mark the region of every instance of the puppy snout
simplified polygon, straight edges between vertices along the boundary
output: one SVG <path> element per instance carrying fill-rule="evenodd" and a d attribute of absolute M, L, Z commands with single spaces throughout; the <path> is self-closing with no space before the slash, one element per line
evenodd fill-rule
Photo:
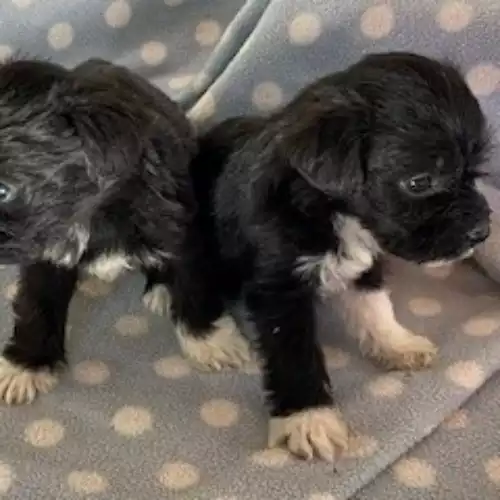
<path fill-rule="evenodd" d="M 472 246 L 476 245 L 482 242 L 489 236 L 490 232 L 490 223 L 488 219 L 481 221 L 466 234 Z"/>

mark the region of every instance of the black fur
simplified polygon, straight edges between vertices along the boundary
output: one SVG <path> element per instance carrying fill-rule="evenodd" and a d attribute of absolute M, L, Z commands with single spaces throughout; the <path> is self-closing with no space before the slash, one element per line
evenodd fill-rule
<path fill-rule="evenodd" d="M 213 262 L 217 262 L 221 285 L 230 299 L 242 297 L 257 330 L 259 347 L 265 366 L 265 380 L 272 416 L 285 416 L 301 410 L 332 404 L 330 384 L 315 334 L 314 299 L 320 281 L 317 273 L 306 278 L 296 270 L 301 258 L 321 257 L 329 251 L 342 259 L 343 237 L 334 224 L 342 214 L 361 222 L 384 251 L 417 263 L 456 259 L 487 237 L 489 229 L 489 208 L 475 186 L 489 142 L 484 116 L 458 70 L 451 65 L 408 53 L 371 54 L 345 71 L 323 78 L 300 93 L 288 106 L 268 118 L 233 118 L 217 126 L 202 138 L 200 152 L 191 170 Z M 371 291 L 383 286 L 382 258 L 374 256 L 374 265 L 353 278 L 354 289 Z M 416 175 L 429 173 L 432 181 L 426 193 L 408 192 L 408 180 Z"/>
<path fill-rule="evenodd" d="M 223 303 L 213 287 L 214 281 L 200 244 L 200 235 L 193 221 L 197 209 L 187 168 L 197 148 L 193 130 L 178 106 L 149 83 L 125 69 L 94 58 L 71 70 L 46 62 L 26 60 L 8 61 L 0 67 L 0 187 L 4 197 L 0 201 L 0 262 L 21 264 L 20 288 L 14 301 L 15 324 L 14 333 L 4 351 L 5 358 L 19 366 L 34 369 L 53 368 L 64 360 L 64 331 L 68 306 L 75 287 L 78 271 L 102 255 L 120 253 L 142 269 L 147 277 L 146 291 L 156 284 L 166 284 L 172 296 L 172 318 L 186 324 L 193 335 L 206 333 L 223 311 Z"/>

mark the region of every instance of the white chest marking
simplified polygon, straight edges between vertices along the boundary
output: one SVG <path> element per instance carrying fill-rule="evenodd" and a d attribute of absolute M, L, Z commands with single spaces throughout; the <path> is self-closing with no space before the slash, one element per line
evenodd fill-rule
<path fill-rule="evenodd" d="M 371 268 L 376 257 L 380 252 L 380 248 L 371 232 L 362 227 L 358 219 L 348 216 L 336 217 L 334 224 L 334 229 L 340 240 L 339 247 L 336 253 L 330 252 L 317 256 L 303 256 L 297 259 L 297 272 L 307 278 L 317 273 L 321 287 L 324 291 L 332 293 L 338 292 L 347 288 L 351 282 L 357 278 L 364 272 Z"/>

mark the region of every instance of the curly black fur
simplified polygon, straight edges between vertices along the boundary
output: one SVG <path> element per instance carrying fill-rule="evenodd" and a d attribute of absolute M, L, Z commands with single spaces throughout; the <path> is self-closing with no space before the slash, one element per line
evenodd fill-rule
<path fill-rule="evenodd" d="M 146 291 L 162 283 L 171 291 L 173 320 L 186 324 L 191 333 L 206 332 L 222 312 L 222 302 L 214 290 L 197 229 L 192 223 L 197 209 L 187 167 L 197 149 L 197 143 L 191 126 L 178 106 L 148 82 L 124 68 L 94 58 L 71 70 L 44 61 L 12 60 L 0 66 L 0 262 L 22 264 L 19 290 L 13 304 L 16 321 L 13 335 L 4 351 L 4 358 L 16 366 L 33 370 L 52 369 L 64 359 L 64 332 L 68 305 L 74 290 L 79 270 L 91 266 L 97 259 L 119 255 L 126 265 L 141 267 L 147 277 Z M 5 397 L 8 385 L 2 380 L 0 395 Z"/>
<path fill-rule="evenodd" d="M 265 366 L 265 384 L 273 416 L 283 417 L 308 409 L 332 404 L 329 380 L 321 352 L 315 340 L 314 298 L 320 286 L 330 290 L 346 288 L 362 295 L 383 290 L 383 256 L 386 252 L 417 263 L 454 260 L 464 255 L 489 234 L 489 208 L 473 182 L 480 173 L 489 142 L 485 117 L 458 70 L 449 64 L 408 53 L 372 54 L 344 71 L 326 77 L 305 89 L 290 104 L 268 118 L 233 118 L 215 127 L 201 139 L 200 151 L 192 167 L 195 190 L 201 205 L 200 214 L 227 298 L 242 297 L 257 331 L 260 352 Z"/>

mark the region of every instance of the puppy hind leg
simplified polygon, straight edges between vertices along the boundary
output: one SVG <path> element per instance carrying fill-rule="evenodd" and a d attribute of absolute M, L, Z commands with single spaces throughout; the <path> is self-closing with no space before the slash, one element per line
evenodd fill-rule
<path fill-rule="evenodd" d="M 341 296 L 351 329 L 358 338 L 363 351 L 389 368 L 394 369 L 419 369 L 429 366 L 437 353 L 437 348 L 431 341 L 424 337 L 413 333 L 399 323 L 396 318 L 388 292 L 383 287 L 381 265 L 378 261 L 372 268 L 354 282 L 352 287 L 344 292 Z"/>
<path fill-rule="evenodd" d="M 211 271 L 211 263 L 205 261 L 204 257 L 193 247 L 193 251 L 185 252 L 182 259 L 176 262 L 169 288 L 171 297 L 171 313 L 179 343 L 184 354 L 194 365 L 203 370 L 218 371 L 228 367 L 236 368 L 242 366 L 252 358 L 248 340 L 241 334 L 235 320 L 226 312 L 223 296 L 217 285 L 217 278 Z"/>
<path fill-rule="evenodd" d="M 151 311 L 151 312 L 160 316 L 170 316 L 172 300 L 168 284 L 172 282 L 171 273 L 166 264 L 162 269 L 157 268 L 145 269 L 144 272 L 146 276 L 146 284 L 142 300 L 145 307 Z"/>

